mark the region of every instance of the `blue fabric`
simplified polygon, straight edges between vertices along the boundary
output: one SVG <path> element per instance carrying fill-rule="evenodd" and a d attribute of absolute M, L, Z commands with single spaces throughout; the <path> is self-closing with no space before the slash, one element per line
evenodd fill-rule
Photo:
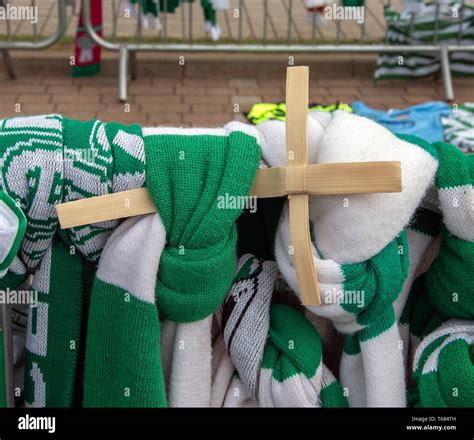
<path fill-rule="evenodd" d="M 431 143 L 442 141 L 444 140 L 444 133 L 441 121 L 441 116 L 449 116 L 453 113 L 451 107 L 446 103 L 439 101 L 433 101 L 417 105 L 403 109 L 391 109 L 387 112 L 371 108 L 360 101 L 355 101 L 351 104 L 355 114 L 369 118 L 384 126 L 394 133 L 401 134 L 415 135 Z"/>

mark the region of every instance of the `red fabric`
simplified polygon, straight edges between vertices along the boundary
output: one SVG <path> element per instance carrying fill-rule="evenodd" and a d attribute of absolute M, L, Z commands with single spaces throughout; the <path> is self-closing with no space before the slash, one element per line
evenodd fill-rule
<path fill-rule="evenodd" d="M 73 71 L 73 75 L 78 76 L 98 73 L 100 69 L 101 51 L 101 47 L 94 42 L 85 31 L 83 21 L 83 5 L 81 2 L 81 10 L 78 27 L 75 40 L 75 63 Z M 92 26 L 101 37 L 102 35 L 102 0 L 90 0 L 90 11 Z"/>

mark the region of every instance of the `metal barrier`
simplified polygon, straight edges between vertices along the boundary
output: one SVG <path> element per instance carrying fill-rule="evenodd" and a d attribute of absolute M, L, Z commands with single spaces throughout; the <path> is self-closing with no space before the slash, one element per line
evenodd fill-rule
<path fill-rule="evenodd" d="M 286 42 L 281 44 L 271 43 L 268 34 L 269 28 L 276 35 L 276 27 L 269 10 L 269 0 L 262 0 L 263 13 L 262 34 L 259 40 L 256 35 L 245 0 L 238 0 L 238 9 L 237 37 L 230 38 L 236 42 L 209 43 L 195 42 L 193 35 L 193 3 L 182 4 L 181 20 L 182 24 L 182 42 L 171 40 L 168 31 L 168 14 L 163 12 L 163 25 L 160 42 L 144 42 L 143 37 L 143 27 L 139 18 L 137 22 L 136 29 L 137 42 L 121 42 L 117 36 L 117 4 L 113 1 L 114 18 L 112 26 L 112 41 L 98 35 L 91 25 L 90 16 L 90 0 L 84 0 L 84 22 L 86 30 L 94 41 L 105 49 L 119 52 L 119 101 L 127 101 L 128 62 L 129 54 L 133 79 L 136 75 L 136 53 L 153 51 L 174 52 L 273 52 L 310 53 L 414 53 L 419 52 L 439 54 L 441 67 L 441 71 L 446 99 L 451 101 L 454 97 L 453 86 L 450 68 L 450 54 L 457 51 L 474 52 L 474 45 L 446 44 L 438 43 L 435 30 L 435 38 L 432 44 L 414 45 L 362 44 L 349 44 L 341 43 L 344 37 L 342 24 L 340 20 L 336 20 L 336 43 L 319 43 L 317 36 L 321 36 L 321 30 L 317 27 L 314 18 L 310 28 L 310 38 L 305 39 L 293 18 L 294 0 L 282 1 L 287 13 Z M 257 39 L 258 43 L 243 41 L 243 30 L 244 20 L 249 28 L 251 39 Z M 367 39 L 367 30 L 364 22 L 360 26 L 360 40 L 363 44 Z M 228 32 L 232 37 L 231 27 L 228 20 L 228 14 L 224 14 L 225 21 Z M 185 17 L 187 8 L 187 23 Z M 460 25 L 460 38 L 462 30 Z"/>
<path fill-rule="evenodd" d="M 12 78 L 16 77 L 14 67 L 9 52 L 11 50 L 40 50 L 48 48 L 58 42 L 66 32 L 67 28 L 67 14 L 66 5 L 74 5 L 74 1 L 68 0 L 57 0 L 58 16 L 58 23 L 56 28 L 52 34 L 41 39 L 42 29 L 38 29 L 37 23 L 31 22 L 32 37 L 31 41 L 18 41 L 14 36 L 15 31 L 12 28 L 10 20 L 5 20 L 6 35 L 4 40 L 0 41 L 0 48 L 7 71 L 8 75 Z M 8 0 L 0 0 L 0 6 L 6 7 L 12 3 Z M 37 8 L 37 0 L 31 0 L 29 7 Z M 51 11 L 56 5 L 51 2 L 47 19 L 51 15 Z M 16 33 L 18 33 L 24 22 L 19 21 Z"/>

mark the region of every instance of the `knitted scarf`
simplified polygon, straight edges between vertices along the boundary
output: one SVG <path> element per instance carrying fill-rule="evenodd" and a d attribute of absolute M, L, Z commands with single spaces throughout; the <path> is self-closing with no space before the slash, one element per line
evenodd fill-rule
<path fill-rule="evenodd" d="M 410 361 L 413 354 L 422 340 L 437 329 L 443 323 L 451 318 L 470 319 L 474 317 L 472 274 L 474 270 L 474 215 L 472 209 L 474 198 L 473 184 L 474 180 L 474 157 L 464 155 L 449 144 L 438 143 L 434 145 L 439 159 L 439 166 L 436 180 L 436 184 L 439 206 L 432 206 L 428 212 L 437 222 L 437 228 L 431 230 L 431 237 L 435 239 L 436 249 L 431 258 L 431 262 L 419 271 L 419 275 L 413 284 L 409 298 L 400 321 L 405 334 L 405 342 L 411 351 L 407 351 L 407 360 Z M 447 400 L 448 405 L 460 406 L 462 400 Z M 420 405 L 427 401 L 420 394 Z"/>
<path fill-rule="evenodd" d="M 83 6 L 81 1 L 79 20 L 75 40 L 75 51 L 74 56 L 75 62 L 72 68 L 72 77 L 91 76 L 100 73 L 101 67 L 101 46 L 92 40 L 92 39 L 86 31 L 83 18 Z M 90 0 L 90 18 L 92 26 L 99 36 L 102 36 L 103 30 L 102 26 L 103 22 L 102 13 L 102 0 Z"/>
<path fill-rule="evenodd" d="M 311 312 L 330 319 L 338 330 L 346 336 L 340 370 L 340 378 L 343 386 L 348 389 L 348 401 L 351 406 L 405 406 L 403 354 L 396 319 L 401 306 L 395 302 L 400 297 L 405 299 L 409 276 L 414 276 L 409 264 L 409 236 L 404 227 L 408 224 L 436 172 L 437 161 L 424 149 L 394 136 L 384 128 L 364 118 L 342 112 L 337 112 L 333 115 L 312 113 L 309 122 L 309 157 L 311 163 L 401 160 L 404 188 L 401 193 L 342 196 L 312 197 L 310 204 L 310 217 L 314 239 L 313 253 L 320 285 L 322 306 L 307 306 Z M 283 165 L 287 162 L 284 141 L 284 125 L 277 121 L 269 121 L 256 126 L 264 135 L 262 146 L 264 160 L 272 166 Z M 291 288 L 298 293 L 298 284 L 291 254 L 288 211 L 286 206 L 276 237 L 275 252 L 280 270 Z M 415 249 L 412 255 L 421 258 L 423 250 Z M 418 248 L 424 248 L 421 240 Z"/>
<path fill-rule="evenodd" d="M 261 407 L 341 407 L 348 406 L 341 387 L 332 374 L 322 363 L 322 348 L 319 336 L 312 324 L 299 312 L 287 305 L 272 303 L 272 296 L 278 273 L 276 262 L 262 261 L 248 254 L 241 257 L 238 264 L 238 271 L 222 312 L 222 333 L 225 344 L 247 395 L 254 399 Z M 228 401 L 227 393 L 234 394 L 235 384 L 233 380 L 228 388 L 216 387 L 215 393 L 220 393 L 224 402 Z"/>
<path fill-rule="evenodd" d="M 38 294 L 38 306 L 30 308 L 28 323 L 25 381 L 25 399 L 27 404 L 35 406 L 68 406 L 81 404 L 81 361 L 83 354 L 84 327 L 82 323 L 94 270 L 92 262 L 96 261 L 110 233 L 117 222 L 109 222 L 74 228 L 60 234 L 56 232 L 58 224 L 54 205 L 60 202 L 101 195 L 120 190 L 141 187 L 144 182 L 144 162 L 143 143 L 139 126 L 124 127 L 113 123 L 106 125 L 97 120 L 84 123 L 63 118 L 59 115 L 12 118 L 0 122 L 1 149 L 0 153 L 1 189 L 17 202 L 26 216 L 27 226 L 17 259 L 0 283 L 2 289 L 16 289 L 30 273 L 34 273 L 32 290 Z"/>
<path fill-rule="evenodd" d="M 238 123 L 230 123 L 221 129 L 188 129 L 156 128 L 144 129 L 145 148 L 147 160 L 147 185 L 167 232 L 167 244 L 161 259 L 156 292 L 160 313 L 168 320 L 181 324 L 175 325 L 167 323 L 164 336 L 171 346 L 164 356 L 172 359 L 165 359 L 165 363 L 171 362 L 173 366 L 169 372 L 170 402 L 173 406 L 208 406 L 210 402 L 211 356 L 210 317 L 223 301 L 234 278 L 237 238 L 235 222 L 243 207 L 230 202 L 241 200 L 247 196 L 253 181 L 260 158 L 260 150 L 255 129 Z M 209 383 L 205 393 L 200 392 L 199 384 Z M 230 204 L 219 203 L 227 199 Z M 183 344 L 187 350 L 178 347 Z"/>
<path fill-rule="evenodd" d="M 472 361 L 472 354 L 474 342 L 474 324 L 470 321 L 451 319 L 424 338 L 416 351 L 413 366 L 413 374 L 415 386 L 411 391 L 411 405 L 421 407 L 474 407 L 474 371 Z"/>
<path fill-rule="evenodd" d="M 161 407 L 167 404 L 160 354 L 160 330 L 159 316 L 155 301 L 155 288 L 160 259 L 165 243 L 165 231 L 159 215 L 151 214 L 146 216 L 130 218 L 123 222 L 114 232 L 107 243 L 101 257 L 92 291 L 87 331 L 84 383 L 84 407 Z"/>
<path fill-rule="evenodd" d="M 19 254 L 0 283 L 2 289 L 17 287 L 30 273 L 34 274 L 33 290 L 38 291 L 39 305 L 31 308 L 28 322 L 25 401 L 32 406 L 68 406 L 81 404 L 83 359 L 86 354 L 86 376 L 84 403 L 91 406 L 102 405 L 123 406 L 164 404 L 162 389 L 153 396 L 140 396 L 140 379 L 129 386 L 132 399 L 127 399 L 115 389 L 101 386 L 102 395 L 98 397 L 88 384 L 100 380 L 95 373 L 101 370 L 102 357 L 88 354 L 100 352 L 111 360 L 128 350 L 107 345 L 112 341 L 121 340 L 128 331 L 113 321 L 120 316 L 113 307 L 106 313 L 100 310 L 108 307 L 110 292 L 125 286 L 104 275 L 105 269 L 99 270 L 92 290 L 95 267 L 104 246 L 118 222 L 106 222 L 57 232 L 58 223 L 54 207 L 57 203 L 141 187 L 145 182 L 145 149 L 149 157 L 147 183 L 165 225 L 168 244 L 162 255 L 155 294 L 160 313 L 165 318 L 181 322 L 204 320 L 217 309 L 231 285 L 235 267 L 236 229 L 234 223 L 242 208 L 237 205 L 223 207 L 218 203 L 221 196 L 241 198 L 248 194 L 259 161 L 260 151 L 255 132 L 236 122 L 215 130 L 145 129 L 145 147 L 141 127 L 91 121 L 82 123 L 53 115 L 10 119 L 0 122 L 1 148 L 0 152 L 1 190 L 18 203 L 27 218 L 26 231 Z M 131 320 L 136 315 L 133 307 L 127 308 Z M 101 267 L 112 267 L 106 258 Z M 137 290 L 130 289 L 131 297 L 136 298 Z M 123 263 L 122 271 L 127 272 L 128 261 Z M 118 237 L 109 246 L 119 245 Z M 120 356 L 115 362 L 122 363 L 124 358 Z M 113 285 L 103 289 L 103 283 Z M 163 188 L 170 190 L 165 196 Z"/>

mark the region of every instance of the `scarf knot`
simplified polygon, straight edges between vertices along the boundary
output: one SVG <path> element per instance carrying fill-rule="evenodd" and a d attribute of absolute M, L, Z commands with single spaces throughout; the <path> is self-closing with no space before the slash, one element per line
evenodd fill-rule
<path fill-rule="evenodd" d="M 148 189 L 166 228 L 167 242 L 162 258 L 156 291 L 156 300 L 166 319 L 181 322 L 197 321 L 210 315 L 220 306 L 226 295 L 234 277 L 237 236 L 235 221 L 244 207 L 244 201 L 248 196 L 260 159 L 259 135 L 255 129 L 239 123 L 233 122 L 220 129 L 184 129 L 156 128 L 144 130 L 145 148 L 147 160 L 146 179 Z"/>

